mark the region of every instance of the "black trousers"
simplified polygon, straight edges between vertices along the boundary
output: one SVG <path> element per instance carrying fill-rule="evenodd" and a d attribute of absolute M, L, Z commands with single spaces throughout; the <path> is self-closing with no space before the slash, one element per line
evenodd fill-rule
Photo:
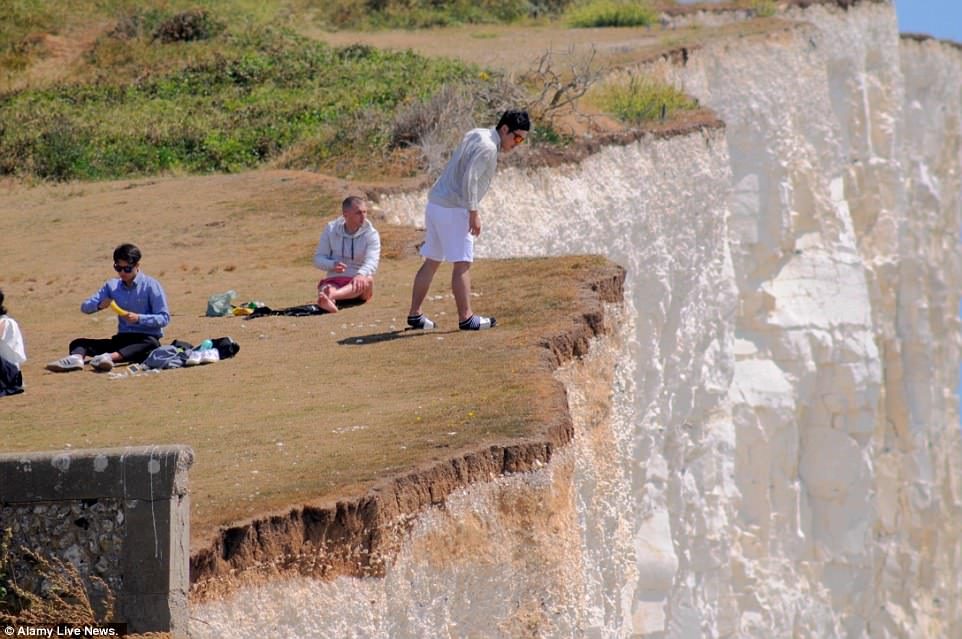
<path fill-rule="evenodd" d="M 155 336 L 139 333 L 119 333 L 108 339 L 79 338 L 70 342 L 69 349 L 70 354 L 78 354 L 82 356 L 93 356 L 105 353 L 120 352 L 123 361 L 137 363 L 143 362 L 152 350 L 160 346 L 159 339 Z"/>
<path fill-rule="evenodd" d="M 22 393 L 24 392 L 21 370 L 12 363 L 0 357 L 0 397 Z"/>

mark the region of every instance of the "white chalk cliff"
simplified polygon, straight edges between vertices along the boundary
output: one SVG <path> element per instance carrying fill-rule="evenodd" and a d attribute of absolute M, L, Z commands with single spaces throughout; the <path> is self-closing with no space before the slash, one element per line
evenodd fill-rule
<path fill-rule="evenodd" d="M 846 9 L 829 3 L 790 10 L 797 26 L 764 35 L 734 38 L 688 51 L 687 60 L 654 64 L 653 68 L 715 111 L 726 125 L 604 149 L 571 166 L 503 170 L 483 204 L 485 229 L 476 249 L 481 257 L 601 253 L 627 268 L 626 305 L 612 310 L 612 332 L 584 359 L 559 372 L 567 384 L 577 432 L 574 441 L 545 468 L 471 487 L 421 517 L 383 578 L 295 579 L 240 591 L 229 599 L 203 604 L 192 611 L 192 636 L 353 637 L 614 637 L 689 638 L 962 637 L 962 455 L 958 404 L 960 249 L 962 218 L 962 47 L 932 40 L 900 38 L 892 5 L 865 0 Z M 420 223 L 424 192 L 390 197 L 381 204 L 401 222 Z"/>

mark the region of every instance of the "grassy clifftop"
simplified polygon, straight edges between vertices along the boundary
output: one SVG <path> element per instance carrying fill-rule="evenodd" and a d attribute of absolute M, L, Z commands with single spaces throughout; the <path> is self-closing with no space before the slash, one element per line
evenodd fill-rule
<path fill-rule="evenodd" d="M 411 281 L 419 262 L 413 251 L 419 235 L 413 228 L 392 228 L 376 220 L 386 244 L 374 299 L 367 305 L 320 317 L 204 318 L 207 296 L 233 287 L 241 300 L 256 299 L 276 308 L 312 302 L 319 273 L 309 261 L 323 222 L 335 212 L 337 184 L 296 172 L 257 172 L 238 175 L 22 188 L 0 193 L 0 214 L 6 222 L 11 249 L 4 256 L 5 303 L 24 331 L 29 360 L 23 367 L 27 393 L 4 399 L 0 436 L 6 452 L 184 442 L 195 449 L 197 461 L 191 472 L 192 533 L 206 540 L 219 526 L 298 504 L 356 496 L 386 477 L 488 445 L 543 436 L 547 416 L 563 409 L 563 392 L 551 375 L 556 361 L 548 338 L 569 333 L 590 306 L 591 284 L 614 269 L 600 256 L 478 262 L 475 269 L 476 310 L 499 317 L 498 329 L 479 333 L 459 332 L 446 271 L 439 273 L 424 310 L 441 323 L 434 332 L 404 331 Z M 173 314 L 164 342 L 177 338 L 197 343 L 207 337 L 232 336 L 242 347 L 236 358 L 207 366 L 116 379 L 89 371 L 65 374 L 46 373 L 43 364 L 63 355 L 71 337 L 109 335 L 117 328 L 113 314 L 82 315 L 78 304 L 110 276 L 110 249 L 129 235 L 120 231 L 79 243 L 89 228 L 102 228 L 121 218 L 144 252 L 143 269 L 164 284 Z M 41 271 L 33 267 L 40 252 L 59 257 Z"/>

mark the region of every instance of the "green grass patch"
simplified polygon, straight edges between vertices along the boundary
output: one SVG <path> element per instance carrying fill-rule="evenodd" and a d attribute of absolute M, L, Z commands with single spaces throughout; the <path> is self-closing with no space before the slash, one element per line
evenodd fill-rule
<path fill-rule="evenodd" d="M 564 15 L 565 23 L 574 28 L 647 26 L 656 21 L 657 13 L 645 3 L 629 0 L 591 0 L 586 3 L 572 6 Z"/>
<path fill-rule="evenodd" d="M 627 83 L 605 84 L 589 94 L 591 101 L 604 110 L 614 115 L 619 119 L 630 124 L 635 124 L 669 118 L 678 111 L 698 109 L 698 102 L 671 85 L 645 77 L 632 76 Z"/>
<path fill-rule="evenodd" d="M 54 180 L 115 178 L 170 172 L 232 172 L 256 166 L 302 143 L 308 145 L 316 164 L 334 155 L 383 153 L 389 143 L 391 118 L 398 105 L 428 97 L 444 83 L 477 77 L 477 71 L 456 61 L 425 58 L 411 52 L 391 52 L 358 45 L 339 49 L 304 39 L 288 31 L 267 29 L 226 36 L 220 50 L 198 49 L 195 61 L 181 69 L 117 84 L 103 78 L 93 83 L 18 92 L 0 100 L 0 174 L 31 175 Z M 179 43 L 163 46 L 190 48 L 195 43 Z"/>
<path fill-rule="evenodd" d="M 570 4 L 571 0 L 450 0 L 446 1 L 428 0 L 318 0 L 306 3 L 315 11 L 316 20 L 325 27 L 332 29 L 384 29 L 389 28 L 414 29 L 465 24 L 510 23 L 527 19 L 558 15 Z"/>
<path fill-rule="evenodd" d="M 769 17 L 774 16 L 777 12 L 777 7 L 774 0 L 752 0 L 751 5 L 751 9 L 756 17 Z"/>

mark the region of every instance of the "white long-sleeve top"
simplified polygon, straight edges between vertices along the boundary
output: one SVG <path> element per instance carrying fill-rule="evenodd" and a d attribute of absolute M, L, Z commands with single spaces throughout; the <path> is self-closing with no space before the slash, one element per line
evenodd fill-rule
<path fill-rule="evenodd" d="M 0 357 L 20 368 L 21 364 L 26 360 L 25 350 L 22 335 L 16 321 L 6 315 L 0 316 Z"/>
<path fill-rule="evenodd" d="M 381 246 L 379 234 L 367 218 L 359 229 L 353 234 L 348 233 L 344 217 L 339 217 L 326 225 L 319 240 L 313 259 L 314 264 L 320 269 L 327 271 L 327 277 L 343 276 L 352 277 L 359 275 L 372 276 L 376 271 L 379 264 Z M 333 270 L 337 262 L 343 262 L 347 267 L 346 271 L 339 273 Z"/>
<path fill-rule="evenodd" d="M 495 128 L 477 128 L 466 133 L 442 173 L 429 192 L 428 198 L 430 202 L 446 208 L 463 208 L 469 210 L 477 210 L 481 200 L 489 188 L 496 169 L 498 152 L 500 148 L 500 137 Z"/>

